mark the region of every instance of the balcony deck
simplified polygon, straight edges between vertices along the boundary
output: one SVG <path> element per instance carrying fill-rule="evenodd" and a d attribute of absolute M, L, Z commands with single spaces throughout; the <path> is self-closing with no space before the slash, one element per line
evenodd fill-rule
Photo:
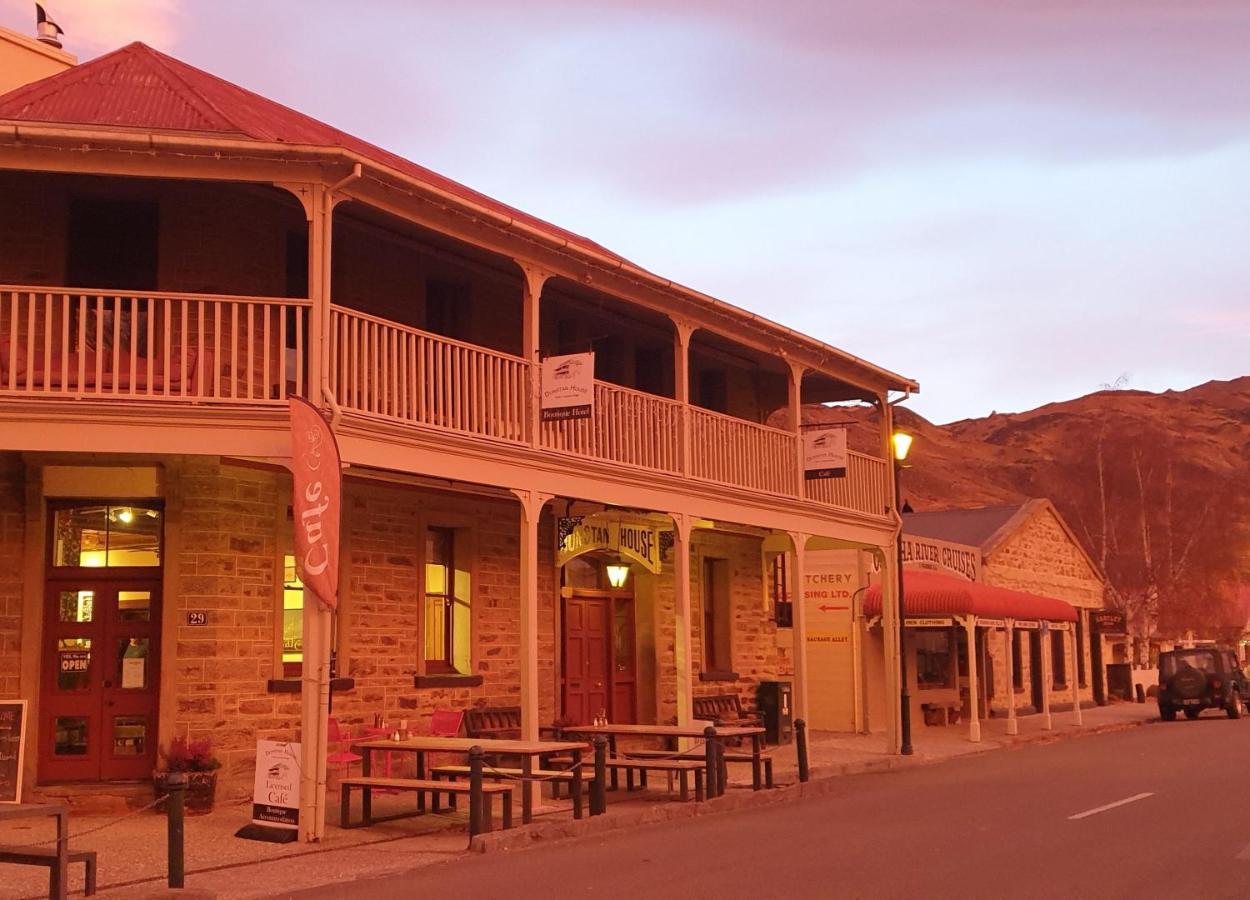
<path fill-rule="evenodd" d="M 889 477 L 887 461 L 851 451 L 845 478 L 805 481 L 799 470 L 796 434 L 597 380 L 593 414 L 589 419 L 538 422 L 533 366 L 525 359 L 457 341 L 343 307 L 332 306 L 326 342 L 325 382 L 343 414 L 425 431 L 445 432 L 575 460 L 586 460 L 748 492 L 780 500 L 805 501 L 884 520 L 888 505 Z M 309 300 L 0 285 L 0 400 L 69 399 L 104 403 L 221 404 L 264 409 L 284 406 L 288 396 L 306 394 L 312 309 Z"/>

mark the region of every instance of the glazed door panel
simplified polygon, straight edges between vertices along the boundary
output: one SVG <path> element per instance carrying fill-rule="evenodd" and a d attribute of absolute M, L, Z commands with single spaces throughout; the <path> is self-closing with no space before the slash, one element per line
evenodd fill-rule
<path fill-rule="evenodd" d="M 78 578 L 48 582 L 41 698 L 39 777 L 42 781 L 134 780 L 149 777 L 155 765 L 159 675 L 160 579 L 98 580 Z"/>

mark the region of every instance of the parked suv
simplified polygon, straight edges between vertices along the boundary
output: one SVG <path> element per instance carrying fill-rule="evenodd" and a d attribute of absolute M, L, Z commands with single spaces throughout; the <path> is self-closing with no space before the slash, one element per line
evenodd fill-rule
<path fill-rule="evenodd" d="M 1161 652 L 1159 659 L 1159 674 L 1158 703 L 1161 718 L 1165 721 L 1175 721 L 1177 710 L 1183 711 L 1187 719 L 1196 719 L 1205 708 L 1222 708 L 1231 719 L 1239 718 L 1244 704 L 1250 713 L 1250 687 L 1232 651 L 1209 648 L 1198 648 Z"/>

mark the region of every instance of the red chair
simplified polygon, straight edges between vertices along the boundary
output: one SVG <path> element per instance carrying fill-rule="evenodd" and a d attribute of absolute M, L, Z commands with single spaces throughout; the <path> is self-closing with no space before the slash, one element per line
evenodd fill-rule
<path fill-rule="evenodd" d="M 326 758 L 327 767 L 340 765 L 344 766 L 344 774 L 349 776 L 351 764 L 362 760 L 361 756 L 351 751 L 350 746 L 353 739 L 349 730 L 343 730 L 335 717 L 329 717 L 327 724 L 327 748 L 336 746 L 340 748 L 328 754 Z"/>
<path fill-rule="evenodd" d="M 464 717 L 464 710 L 436 710 L 431 714 L 430 735 L 440 737 L 456 737 L 460 732 Z"/>

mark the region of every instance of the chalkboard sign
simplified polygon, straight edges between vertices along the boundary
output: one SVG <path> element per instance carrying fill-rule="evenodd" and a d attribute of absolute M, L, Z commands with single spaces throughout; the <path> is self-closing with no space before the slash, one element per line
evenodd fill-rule
<path fill-rule="evenodd" d="M 16 700 L 14 701 L 0 701 L 0 803 L 20 803 L 26 723 L 26 700 Z"/>

